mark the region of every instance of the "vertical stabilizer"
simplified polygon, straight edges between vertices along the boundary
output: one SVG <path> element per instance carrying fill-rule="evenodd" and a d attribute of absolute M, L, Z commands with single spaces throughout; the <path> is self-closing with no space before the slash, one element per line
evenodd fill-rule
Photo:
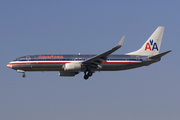
<path fill-rule="evenodd" d="M 154 32 L 148 39 L 140 49 L 136 51 L 129 53 L 126 54 L 129 55 L 134 55 L 149 56 L 153 56 L 159 54 L 161 43 L 163 35 L 164 29 L 164 27 L 163 26 L 159 26 Z"/>

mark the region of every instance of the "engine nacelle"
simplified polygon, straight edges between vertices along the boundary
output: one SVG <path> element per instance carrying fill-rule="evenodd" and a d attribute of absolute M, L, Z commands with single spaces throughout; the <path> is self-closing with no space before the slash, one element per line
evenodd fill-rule
<path fill-rule="evenodd" d="M 63 71 L 59 71 L 59 76 L 70 76 L 68 77 L 72 76 L 72 77 L 76 75 L 77 74 L 79 73 L 77 72 L 71 72 Z"/>
<path fill-rule="evenodd" d="M 77 71 L 81 70 L 81 64 L 79 63 L 66 63 L 64 66 L 64 71 Z"/>

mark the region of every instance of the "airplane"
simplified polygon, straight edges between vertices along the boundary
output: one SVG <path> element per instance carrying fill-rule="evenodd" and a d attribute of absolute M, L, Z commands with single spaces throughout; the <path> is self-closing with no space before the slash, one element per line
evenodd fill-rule
<path fill-rule="evenodd" d="M 59 76 L 66 76 L 71 77 L 76 75 L 81 72 L 84 72 L 84 79 L 86 80 L 90 77 L 97 71 L 115 71 L 131 69 L 144 66 L 147 66 L 153 63 L 160 61 L 162 56 L 163 56 L 172 51 L 172 50 L 167 51 L 159 54 L 162 39 L 164 30 L 164 26 L 159 26 L 147 40 L 139 50 L 122 55 L 110 55 L 117 50 L 122 46 L 125 36 L 122 37 L 122 38 L 116 46 L 109 50 L 101 54 L 95 55 L 83 55 L 79 54 L 75 55 L 62 55 L 64 54 L 56 55 L 29 55 L 21 57 L 19 57 L 13 61 L 9 62 L 6 67 L 8 67 L 15 70 L 20 73 L 23 73 L 22 77 L 26 77 L 25 72 L 28 71 L 59 71 Z"/>

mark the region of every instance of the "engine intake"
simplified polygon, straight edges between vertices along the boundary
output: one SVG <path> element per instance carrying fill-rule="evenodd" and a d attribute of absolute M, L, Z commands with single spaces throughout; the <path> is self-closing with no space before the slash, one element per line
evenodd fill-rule
<path fill-rule="evenodd" d="M 64 71 L 77 71 L 81 70 L 82 67 L 80 63 L 66 63 L 64 66 Z"/>

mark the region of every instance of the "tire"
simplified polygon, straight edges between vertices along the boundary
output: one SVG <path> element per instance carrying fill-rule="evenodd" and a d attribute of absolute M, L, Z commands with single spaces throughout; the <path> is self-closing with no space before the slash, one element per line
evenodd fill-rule
<path fill-rule="evenodd" d="M 84 78 L 86 80 L 90 77 L 87 75 L 85 75 Z"/>

